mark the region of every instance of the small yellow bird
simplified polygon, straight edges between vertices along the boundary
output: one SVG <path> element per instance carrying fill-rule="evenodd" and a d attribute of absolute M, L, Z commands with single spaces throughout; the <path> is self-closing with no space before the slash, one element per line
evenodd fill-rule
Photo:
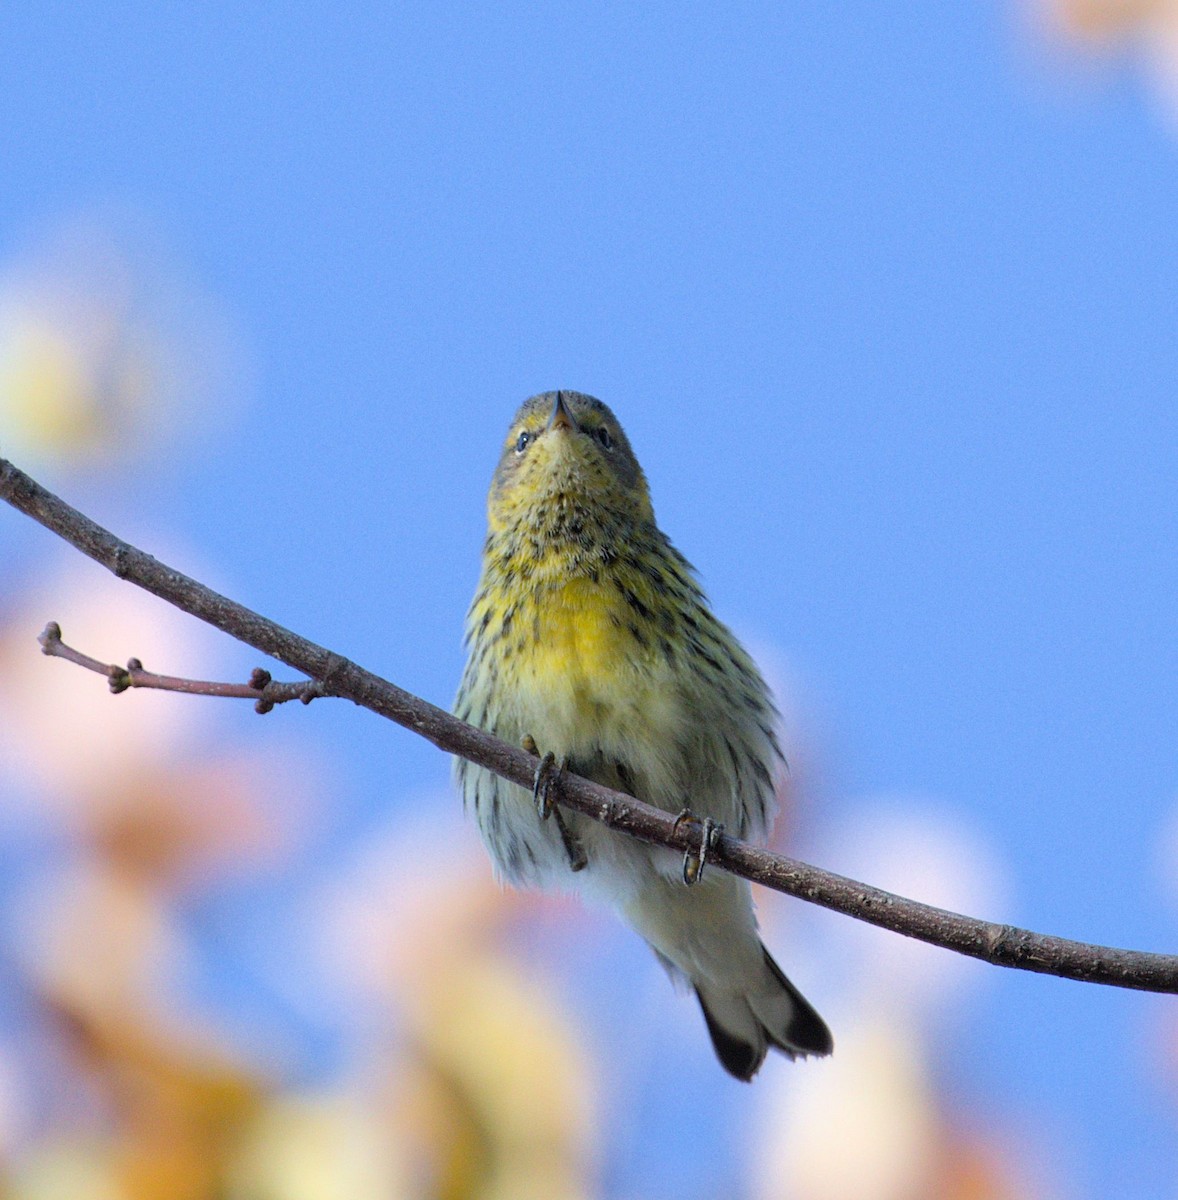
<path fill-rule="evenodd" d="M 741 838 L 765 838 L 772 820 L 781 756 L 774 731 L 775 710 L 760 672 L 729 630 L 714 617 L 689 565 L 656 524 L 646 480 L 617 419 L 602 401 L 576 392 L 560 391 L 530 397 L 513 419 L 489 493 L 489 526 L 480 581 L 466 623 L 469 656 L 454 708 L 457 716 L 498 736 L 545 753 L 534 796 L 476 764 L 456 760 L 456 779 L 501 874 L 512 883 L 575 890 L 613 905 L 675 976 L 687 979 L 699 1000 L 717 1056 L 732 1076 L 749 1081 L 772 1046 L 790 1057 L 830 1054 L 833 1042 L 826 1024 L 775 963 L 758 936 L 748 882 L 718 870 L 685 887 L 695 874 L 671 850 L 642 843 L 581 815 L 545 804 L 545 770 L 554 759 L 573 772 L 673 813 L 690 809 L 709 825 L 720 822 Z"/>

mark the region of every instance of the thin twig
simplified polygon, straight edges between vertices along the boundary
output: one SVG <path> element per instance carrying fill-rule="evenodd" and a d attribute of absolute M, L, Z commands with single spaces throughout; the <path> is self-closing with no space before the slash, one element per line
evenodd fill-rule
<path fill-rule="evenodd" d="M 255 668 L 247 684 L 195 680 L 181 677 L 162 675 L 147 671 L 138 657 L 130 659 L 125 667 L 103 663 L 64 643 L 60 624 L 51 621 L 37 638 L 46 656 L 61 658 L 108 678 L 110 690 L 114 695 L 135 688 L 159 690 L 206 696 L 251 699 L 255 701 L 255 710 L 260 713 L 269 712 L 277 705 L 297 700 L 304 704 L 329 694 L 319 680 L 275 682 L 264 668 Z"/>
<path fill-rule="evenodd" d="M 536 759 L 521 747 L 509 745 L 202 585 L 117 538 L 0 457 L 0 497 L 115 573 L 320 683 L 324 694 L 347 698 L 423 736 L 445 751 L 465 757 L 524 787 L 531 787 Z M 1091 945 L 960 915 L 907 899 L 745 843 L 722 834 L 712 841 L 708 862 L 766 886 L 889 930 L 995 964 L 1080 980 L 1150 991 L 1178 993 L 1178 956 Z M 552 782 L 552 799 L 624 833 L 682 852 L 698 850 L 698 832 L 691 825 L 631 797 L 565 772 Z"/>

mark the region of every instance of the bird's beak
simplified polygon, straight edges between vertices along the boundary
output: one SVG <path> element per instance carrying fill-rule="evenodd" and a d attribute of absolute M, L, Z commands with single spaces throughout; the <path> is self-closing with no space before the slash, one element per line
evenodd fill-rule
<path fill-rule="evenodd" d="M 547 432 L 559 429 L 574 431 L 579 428 L 566 405 L 561 391 L 557 391 L 556 398 L 552 412 L 546 427 Z"/>

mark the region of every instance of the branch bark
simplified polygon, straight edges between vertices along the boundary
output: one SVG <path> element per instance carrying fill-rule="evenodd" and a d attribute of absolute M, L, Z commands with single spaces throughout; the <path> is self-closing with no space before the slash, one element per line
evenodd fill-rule
<path fill-rule="evenodd" d="M 481 764 L 514 783 L 531 788 L 536 767 L 536 757 L 458 719 L 345 658 L 302 637 L 156 560 L 145 552 L 121 540 L 54 495 L 8 461 L 0 457 L 0 497 L 117 575 L 302 673 L 317 684 L 313 694 L 349 699 L 428 739 L 440 749 Z M 1093 945 L 960 915 L 890 893 L 721 834 L 710 841 L 707 862 L 773 889 L 892 931 L 997 965 L 1096 983 L 1166 993 L 1178 993 L 1178 956 Z M 565 772 L 552 781 L 551 799 L 629 835 L 685 853 L 699 851 L 699 828 L 633 798 Z M 256 697 L 257 689 L 244 689 L 239 694 Z"/>

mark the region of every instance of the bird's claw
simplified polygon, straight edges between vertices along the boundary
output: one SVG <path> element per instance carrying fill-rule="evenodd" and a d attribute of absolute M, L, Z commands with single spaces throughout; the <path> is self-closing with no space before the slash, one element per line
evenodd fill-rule
<path fill-rule="evenodd" d="M 542 821 L 554 817 L 571 870 L 575 873 L 581 871 L 588 865 L 588 860 L 579 839 L 568 827 L 560 811 L 556 806 L 551 796 L 552 785 L 560 778 L 569 763 L 566 757 L 558 763 L 553 752 L 548 752 L 541 757 L 533 778 L 533 802 Z M 535 740 L 529 734 L 522 739 L 523 748 L 533 755 L 540 755 Z"/>
<path fill-rule="evenodd" d="M 588 864 L 588 859 L 580 840 L 573 832 L 569 830 L 559 809 L 555 809 L 553 815 L 557 825 L 572 873 L 581 872 Z"/>
<path fill-rule="evenodd" d="M 553 784 L 563 775 L 568 760 L 562 760 L 558 763 L 554 754 L 550 751 L 542 756 L 534 774 L 532 794 L 537 811 L 542 820 L 547 820 L 553 811 L 555 803 L 551 794 Z"/>
<path fill-rule="evenodd" d="M 700 838 L 698 847 L 689 847 L 684 854 L 682 870 L 682 878 L 685 886 L 693 886 L 702 878 L 704 869 L 710 853 L 723 830 L 723 826 L 710 817 L 698 818 L 689 808 L 685 808 L 674 820 L 673 834 L 678 835 L 683 824 L 700 825 Z"/>

